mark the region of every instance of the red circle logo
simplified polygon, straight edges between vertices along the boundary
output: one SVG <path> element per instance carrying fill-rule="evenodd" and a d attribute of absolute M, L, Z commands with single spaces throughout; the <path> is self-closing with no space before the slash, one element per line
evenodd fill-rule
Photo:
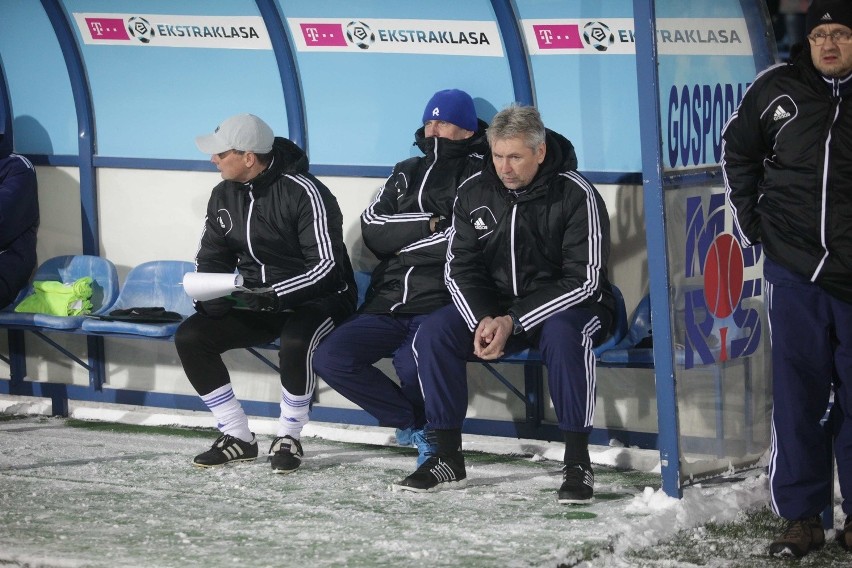
<path fill-rule="evenodd" d="M 731 315 L 735 306 L 740 302 L 743 286 L 744 264 L 742 250 L 734 236 L 728 233 L 723 233 L 716 238 L 710 247 L 704 264 L 704 293 L 708 309 L 717 318 L 725 318 Z"/>

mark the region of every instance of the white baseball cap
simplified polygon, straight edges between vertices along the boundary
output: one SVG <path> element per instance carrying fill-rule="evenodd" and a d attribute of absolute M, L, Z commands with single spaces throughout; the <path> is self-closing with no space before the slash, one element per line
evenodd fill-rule
<path fill-rule="evenodd" d="M 239 114 L 227 119 L 218 126 L 213 133 L 199 136 L 195 140 L 197 146 L 203 153 L 212 155 L 231 150 L 247 151 L 259 154 L 265 154 L 272 150 L 274 139 L 274 135 L 271 129 L 263 120 L 251 114 Z"/>

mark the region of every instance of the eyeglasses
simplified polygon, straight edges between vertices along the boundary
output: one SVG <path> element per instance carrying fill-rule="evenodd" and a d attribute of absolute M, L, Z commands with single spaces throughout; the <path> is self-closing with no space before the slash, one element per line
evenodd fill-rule
<path fill-rule="evenodd" d="M 814 33 L 807 36 L 808 40 L 815 46 L 820 46 L 824 44 L 826 40 L 830 37 L 833 43 L 837 45 L 852 43 L 852 32 L 839 30 L 828 33 Z"/>

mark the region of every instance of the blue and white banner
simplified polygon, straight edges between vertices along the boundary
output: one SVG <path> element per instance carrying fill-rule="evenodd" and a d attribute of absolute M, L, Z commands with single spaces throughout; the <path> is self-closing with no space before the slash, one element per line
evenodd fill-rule
<path fill-rule="evenodd" d="M 489 21 L 384 19 L 311 18 L 288 18 L 288 23 L 298 51 L 368 53 L 400 53 L 422 55 L 454 55 L 502 57 L 504 52 L 502 42 L 496 22 Z"/>
<path fill-rule="evenodd" d="M 94 45 L 118 45 L 142 47 L 211 48 L 238 49 L 271 49 L 271 44 L 267 30 L 261 16 L 208 16 L 100 13 L 74 13 L 73 15 L 85 44 Z"/>
<path fill-rule="evenodd" d="M 632 18 L 601 18 L 589 19 L 523 20 L 522 27 L 529 53 L 539 55 L 604 55 L 635 54 L 635 39 L 634 22 Z M 751 56 L 751 44 L 747 26 L 743 19 L 731 18 L 709 18 L 697 19 L 675 18 L 659 18 L 657 22 L 657 48 L 660 55 L 728 55 Z"/>

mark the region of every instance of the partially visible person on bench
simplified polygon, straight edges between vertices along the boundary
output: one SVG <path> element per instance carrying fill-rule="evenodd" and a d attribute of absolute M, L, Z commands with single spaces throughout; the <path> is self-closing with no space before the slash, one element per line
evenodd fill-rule
<path fill-rule="evenodd" d="M 447 280 L 454 304 L 433 313 L 421 325 L 413 345 L 419 378 L 424 392 L 429 430 L 437 444 L 436 453 L 393 489 L 423 492 L 463 486 L 466 480 L 461 431 L 468 406 L 466 364 L 472 356 L 487 361 L 533 346 L 540 350 L 547 372 L 549 389 L 565 444 L 563 482 L 557 496 L 560 503 L 585 503 L 592 500 L 594 480 L 587 439 L 592 428 L 595 408 L 595 356 L 592 349 L 609 335 L 616 303 L 606 274 L 610 247 L 609 219 L 605 204 L 595 187 L 576 170 L 577 162 L 572 144 L 561 135 L 546 129 L 535 107 L 512 105 L 495 115 L 486 133 L 491 153 L 482 172 L 460 186 L 455 206 L 447 262 Z"/>
<path fill-rule="evenodd" d="M 175 335 L 176 347 L 188 379 L 216 418 L 222 434 L 209 450 L 195 457 L 195 466 L 212 467 L 235 461 L 254 460 L 258 455 L 258 446 L 240 402 L 235 398 L 230 378 L 221 356 L 226 350 L 256 346 L 280 338 L 281 399 L 278 431 L 268 453 L 275 473 L 290 473 L 300 466 L 303 453 L 299 435 L 307 420 L 316 379 L 309 360 L 320 339 L 354 312 L 357 291 L 350 261 L 343 241 L 342 214 L 334 195 L 308 171 L 308 160 L 304 151 L 287 139 L 274 136 L 270 127 L 255 115 L 243 114 L 226 119 L 213 133 L 196 138 L 198 148 L 209 155 L 225 180 L 212 190 L 196 262 L 197 272 L 232 273 L 237 269 L 243 277 L 245 286 L 255 291 L 233 294 L 237 301 L 227 298 L 195 302 L 197 312 L 182 323 Z"/>
<path fill-rule="evenodd" d="M 39 210 L 37 180 L 33 165 L 24 157 L 11 152 L 11 145 L 0 132 L 0 308 L 5 307 L 14 301 L 18 294 L 27 284 L 37 264 L 36 248 L 37 232 L 40 217 Z"/>
<path fill-rule="evenodd" d="M 484 122 L 478 119 L 472 98 L 464 91 L 451 89 L 436 92 L 427 104 L 422 117 L 423 125 L 415 131 L 415 142 L 424 155 L 399 162 L 375 199 L 361 216 L 362 235 L 366 245 L 381 261 L 373 273 L 366 300 L 359 314 L 339 327 L 320 344 L 314 356 L 314 370 L 333 388 L 377 418 L 382 425 L 396 427 L 398 443 L 417 445 L 421 462 L 431 450 L 423 430 L 425 421 L 424 405 L 411 346 L 415 333 L 427 314 L 451 303 L 443 276 L 452 207 L 458 185 L 481 168 L 483 155 L 487 150 Z M 399 385 L 373 365 L 379 360 L 392 355 Z"/>

